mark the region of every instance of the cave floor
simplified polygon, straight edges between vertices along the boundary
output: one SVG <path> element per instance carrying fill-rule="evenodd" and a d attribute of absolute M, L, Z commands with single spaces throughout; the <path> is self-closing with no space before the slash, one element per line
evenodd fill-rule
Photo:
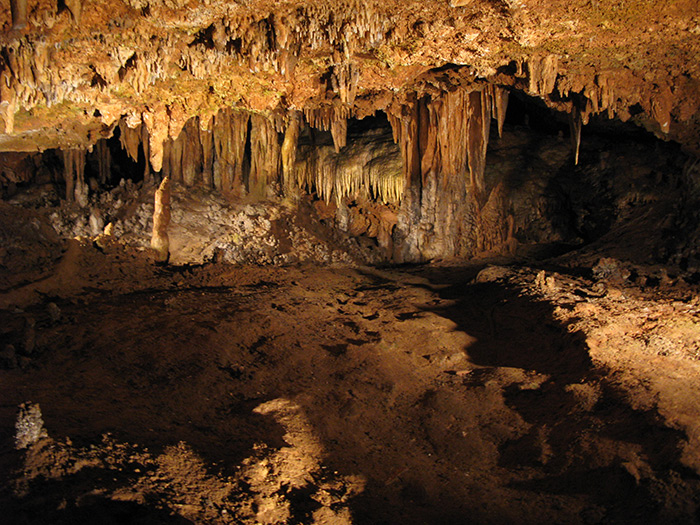
<path fill-rule="evenodd" d="M 454 264 L 378 268 L 298 266 L 275 268 L 212 264 L 158 268 L 120 252 L 73 245 L 51 276 L 4 293 L 0 313 L 4 339 L 18 347 L 18 367 L 0 371 L 0 507 L 12 523 L 695 523 L 700 519 L 700 302 L 697 289 L 670 279 L 644 288 L 563 269 Z M 18 404 L 39 403 L 48 435 L 22 451 L 13 445 Z"/>

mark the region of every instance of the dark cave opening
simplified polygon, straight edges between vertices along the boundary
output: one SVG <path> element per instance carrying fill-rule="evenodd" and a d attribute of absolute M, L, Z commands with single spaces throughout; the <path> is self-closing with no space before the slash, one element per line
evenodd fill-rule
<path fill-rule="evenodd" d="M 109 176 L 107 183 L 109 189 L 123 179 L 138 183 L 143 181 L 147 162 L 145 157 L 143 143 L 140 143 L 138 147 L 138 158 L 135 162 L 122 146 L 120 141 L 121 133 L 119 126 L 116 126 L 112 137 L 103 140 L 109 150 L 109 154 L 111 158 Z M 86 176 L 99 177 L 99 169 L 98 148 L 94 147 L 92 153 L 87 156 Z"/>
<path fill-rule="evenodd" d="M 352 118 L 348 120 L 348 137 L 360 135 L 366 132 L 380 130 L 391 132 L 391 125 L 388 119 L 386 112 L 378 109 L 374 114 L 366 116 L 362 119 Z"/>

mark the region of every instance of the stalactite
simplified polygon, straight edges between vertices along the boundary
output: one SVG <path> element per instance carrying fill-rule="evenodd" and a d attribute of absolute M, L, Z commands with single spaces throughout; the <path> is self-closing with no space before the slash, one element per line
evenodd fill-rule
<path fill-rule="evenodd" d="M 202 128 L 200 124 L 199 138 L 202 149 L 202 177 L 205 187 L 212 189 L 214 188 L 213 167 L 214 156 L 213 137 L 213 131 L 208 127 Z"/>
<path fill-rule="evenodd" d="M 170 152 L 171 160 L 171 180 L 174 182 L 181 182 L 186 186 L 193 186 L 197 181 L 199 175 L 202 171 L 202 147 L 200 141 L 199 125 L 196 118 L 191 118 L 185 123 L 176 139 L 173 140 Z"/>
<path fill-rule="evenodd" d="M 265 116 L 254 113 L 251 117 L 251 158 L 250 173 L 248 183 L 248 191 L 255 196 L 261 197 L 265 195 L 266 188 L 278 179 L 281 163 L 281 150 L 278 133 L 272 121 Z"/>
<path fill-rule="evenodd" d="M 111 153 L 107 141 L 103 139 L 97 142 L 96 146 L 96 150 L 98 161 L 98 169 L 99 183 L 104 186 L 111 178 Z"/>
<path fill-rule="evenodd" d="M 486 90 L 469 93 L 469 118 L 467 134 L 468 161 L 470 177 L 470 185 L 478 200 L 482 200 L 485 189 L 484 179 L 485 161 L 489 137 L 491 112 L 491 101 Z"/>
<path fill-rule="evenodd" d="M 214 186 L 225 194 L 236 194 L 240 192 L 244 184 L 243 177 L 246 145 L 247 141 L 250 113 L 243 111 L 222 110 L 214 118 L 212 143 L 214 147 L 213 168 L 213 178 Z"/>
<path fill-rule="evenodd" d="M 171 156 L 172 140 L 168 139 L 163 143 L 163 159 L 161 169 L 161 178 L 167 178 L 172 179 L 171 162 Z"/>
<path fill-rule="evenodd" d="M 420 151 L 418 138 L 419 132 L 419 114 L 420 114 L 418 102 L 415 96 L 411 96 L 406 103 L 397 108 L 393 107 L 389 108 L 387 115 L 392 128 L 393 137 L 395 142 L 399 144 L 404 168 L 404 176 L 406 183 L 406 187 L 412 187 L 420 184 L 421 176 L 421 172 Z"/>
<path fill-rule="evenodd" d="M 148 148 L 152 169 L 157 172 L 160 172 L 163 164 L 163 153 L 164 143 L 168 137 L 169 125 L 170 120 L 166 108 L 164 104 L 160 104 L 143 112 L 142 117 L 143 122 L 147 127 L 149 140 Z"/>
<path fill-rule="evenodd" d="M 505 219 L 498 223 L 499 232 L 493 240 L 488 237 L 494 233 L 492 208 L 502 201 L 502 189 L 489 192 L 484 179 L 486 156 L 492 117 L 502 127 L 507 106 L 508 91 L 496 86 L 481 85 L 468 88 L 460 88 L 419 98 L 411 97 L 399 107 L 395 102 L 389 107 L 388 114 L 395 140 L 399 143 L 403 162 L 406 185 L 395 232 L 395 249 L 394 256 L 397 261 L 413 261 L 445 254 L 473 254 L 477 241 L 482 248 L 497 241 L 505 243 L 501 230 L 506 231 Z M 421 224 L 431 225 L 423 231 L 415 226 Z"/>
<path fill-rule="evenodd" d="M 545 96 L 553 92 L 555 86 L 558 73 L 558 59 L 556 55 L 548 55 L 544 56 L 535 56 L 531 57 L 527 64 L 529 73 L 528 78 L 529 83 L 528 88 L 529 93 L 534 95 Z"/>
<path fill-rule="evenodd" d="M 151 169 L 149 149 L 148 131 L 146 126 L 140 126 L 141 134 L 141 145 L 143 150 L 144 160 L 144 168 L 143 179 L 144 183 L 148 185 L 153 184 L 154 181 Z"/>
<path fill-rule="evenodd" d="M 178 139 L 170 140 L 170 153 L 169 157 L 170 165 L 169 164 L 170 172 L 170 180 L 174 183 L 179 183 L 183 181 L 182 174 L 182 161 L 184 145 L 184 140 L 179 138 Z"/>
<path fill-rule="evenodd" d="M 120 137 L 119 137 L 122 148 L 126 151 L 128 155 L 134 162 L 138 162 L 138 157 L 139 145 L 141 144 L 143 131 L 140 125 L 135 128 L 129 127 L 126 119 L 122 118 L 119 122 Z"/>
<path fill-rule="evenodd" d="M 83 0 L 64 0 L 64 4 L 69 11 L 71 15 L 73 21 L 76 25 L 80 24 L 81 20 L 82 10 L 82 4 Z"/>
<path fill-rule="evenodd" d="M 27 22 L 27 0 L 10 0 L 11 13 L 13 26 L 13 29 L 17 30 L 22 29 L 26 26 Z"/>
<path fill-rule="evenodd" d="M 312 127 L 324 131 L 330 131 L 333 139 L 335 148 L 337 152 L 347 144 L 347 119 L 353 116 L 353 112 L 352 107 L 337 102 L 331 105 L 325 105 L 314 108 L 306 108 L 304 112 L 307 123 Z"/>
<path fill-rule="evenodd" d="M 508 104 L 509 96 L 509 92 L 507 89 L 497 86 L 493 86 L 493 94 L 492 92 L 493 101 L 492 105 L 493 109 L 493 118 L 495 118 L 497 122 L 497 126 L 499 137 L 502 138 L 503 127 L 505 120 Z"/>
<path fill-rule="evenodd" d="M 79 206 L 84 207 L 88 205 L 88 186 L 84 178 L 85 156 L 85 151 L 80 149 L 71 149 L 63 151 L 64 161 L 64 177 L 66 184 L 66 199 L 70 202 L 77 202 Z"/>
<path fill-rule="evenodd" d="M 67 201 L 72 202 L 75 200 L 75 169 L 73 165 L 74 158 L 73 155 L 73 150 L 63 150 L 64 172 L 64 179 L 66 187 L 65 198 Z"/>
<path fill-rule="evenodd" d="M 286 195 L 289 193 L 293 185 L 294 179 L 294 170 L 295 166 L 298 142 L 301 126 L 301 116 L 298 112 L 294 111 L 290 113 L 289 120 L 285 133 L 281 151 L 282 173 L 283 179 L 283 187 Z"/>
<path fill-rule="evenodd" d="M 398 157 L 398 163 L 394 163 L 391 156 L 385 156 L 373 159 L 366 163 L 363 170 L 363 184 L 369 188 L 374 199 L 386 204 L 399 204 L 403 196 L 405 188 L 405 179 L 403 175 L 400 157 Z"/>
<path fill-rule="evenodd" d="M 167 264 L 169 257 L 169 243 L 168 228 L 171 216 L 170 178 L 165 177 L 156 191 L 154 198 L 154 204 L 153 227 L 151 241 L 151 246 L 153 250 L 156 263 L 163 264 Z"/>
<path fill-rule="evenodd" d="M 359 139 L 340 154 L 329 146 L 304 146 L 295 167 L 295 179 L 298 186 L 309 191 L 315 189 L 319 197 L 328 203 L 333 199 L 339 207 L 346 198 L 357 199 L 368 199 L 372 198 L 385 204 L 398 204 L 403 196 L 405 185 L 402 164 L 396 150 L 396 146 L 389 141 L 374 137 L 368 140 Z"/>
<path fill-rule="evenodd" d="M 582 119 L 581 112 L 575 107 L 570 114 L 569 112 L 569 117 L 570 137 L 572 149 L 574 156 L 575 165 L 578 165 L 580 145 L 581 141 L 582 123 Z"/>
<path fill-rule="evenodd" d="M 395 138 L 401 147 L 407 180 L 415 180 L 420 174 L 423 181 L 432 174 L 439 174 L 444 184 L 451 177 L 464 177 L 469 170 L 470 187 L 481 197 L 484 190 L 483 176 L 492 115 L 502 123 L 507 94 L 495 92 L 489 86 L 478 90 L 456 89 L 434 99 L 413 100 L 403 106 L 401 117 L 390 113 L 390 120 Z M 494 99 L 500 100 L 498 109 L 494 109 Z"/>
<path fill-rule="evenodd" d="M 345 62 L 335 66 L 331 75 L 332 88 L 338 95 L 342 103 L 347 106 L 353 106 L 356 97 L 360 74 L 359 69 L 351 62 Z"/>
<path fill-rule="evenodd" d="M 443 184 L 448 177 L 464 177 L 466 172 L 470 145 L 473 141 L 470 134 L 472 126 L 471 94 L 463 89 L 457 89 L 442 96 L 436 107 L 437 134 L 436 139 L 440 154 L 440 164 L 436 166 L 442 176 Z"/>
<path fill-rule="evenodd" d="M 347 144 L 347 119 L 339 118 L 331 122 L 331 132 L 336 152 L 339 152 L 341 148 L 345 147 Z"/>
<path fill-rule="evenodd" d="M 438 123 L 441 115 L 443 102 L 440 100 L 431 101 L 430 97 L 426 96 L 418 101 L 419 106 L 418 110 L 419 118 L 419 140 L 421 152 L 420 156 L 422 179 L 422 184 L 425 185 L 429 178 L 435 178 L 440 170 L 440 164 L 441 160 L 438 139 L 439 127 Z"/>

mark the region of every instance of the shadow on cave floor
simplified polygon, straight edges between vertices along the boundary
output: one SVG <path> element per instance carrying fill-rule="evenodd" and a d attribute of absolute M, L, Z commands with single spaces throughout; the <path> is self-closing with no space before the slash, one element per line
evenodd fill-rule
<path fill-rule="evenodd" d="M 195 522 L 160 509 L 149 503 L 139 503 L 132 501 L 116 501 L 98 494 L 86 495 L 77 493 L 73 494 L 65 487 L 79 486 L 82 482 L 69 477 L 56 481 L 42 481 L 34 487 L 32 501 L 21 499 L 9 499 L 4 503 L 3 512 L 6 522 L 15 525 L 38 525 L 42 524 L 63 525 L 115 525 L 122 524 L 145 525 L 187 525 Z M 105 471 L 100 473 L 88 473 L 93 478 L 101 474 L 113 478 L 114 472 Z M 74 500 L 75 496 L 79 498 L 78 505 Z M 35 495 L 43 493 L 43 498 Z"/>
<path fill-rule="evenodd" d="M 554 318 L 552 304 L 523 293 L 520 287 L 500 282 L 472 283 L 480 267 L 420 267 L 399 269 L 291 270 L 227 290 L 220 282 L 185 282 L 170 290 L 151 286 L 123 295 L 94 294 L 89 299 L 61 302 L 62 320 L 53 325 L 36 306 L 37 349 L 28 368 L 7 373 L 0 415 L 3 465 L 7 466 L 16 405 L 30 399 L 41 404 L 49 436 L 70 436 L 76 446 L 90 447 L 107 431 L 120 440 L 152 449 L 154 456 L 182 440 L 205 460 L 210 475 L 235 475 L 245 462 L 270 450 L 267 473 L 271 500 L 288 502 L 287 523 L 311 523 L 323 500 L 331 510 L 347 508 L 356 524 L 603 522 L 616 523 L 662 522 L 669 516 L 683 523 L 695 512 L 677 454 L 683 433 L 665 427 L 656 411 L 633 410 L 627 397 L 590 361 L 584 333 L 572 332 Z M 2 502 L 29 523 L 42 523 L 22 508 L 54 518 L 56 523 L 78 522 L 93 511 L 104 522 L 187 523 L 161 510 L 193 476 L 184 467 L 177 481 L 148 481 L 150 474 L 132 475 L 96 468 L 53 481 L 32 481 L 28 495 Z M 323 447 L 322 467 L 305 474 L 298 465 L 274 464 L 277 452 L 298 446 L 300 427 Z M 137 479 L 159 493 L 138 503 L 109 499 L 111 487 L 138 486 Z M 278 399 L 294 401 L 300 411 L 272 417 L 258 408 Z M 247 481 L 225 503 L 258 497 L 262 489 Z M 351 488 L 353 476 L 364 479 L 363 489 Z M 207 505 L 204 491 L 191 506 Z M 677 514 L 669 514 L 668 505 L 683 506 Z M 76 500 L 94 489 L 93 500 Z"/>
<path fill-rule="evenodd" d="M 523 436 L 500 443 L 498 465 L 514 472 L 528 467 L 535 470 L 530 479 L 514 479 L 509 487 L 539 495 L 584 495 L 590 505 L 579 515 L 584 521 L 614 523 L 659 523 L 672 521 L 697 523 L 700 516 L 693 502 L 687 516 L 667 509 L 677 504 L 658 492 L 661 485 L 674 483 L 683 473 L 693 486 L 684 496 L 695 501 L 698 476 L 680 463 L 680 445 L 686 437 L 684 433 L 665 426 L 662 417 L 654 410 L 634 409 L 629 394 L 606 378 L 606 371 L 591 363 L 585 333 L 570 330 L 553 317 L 554 304 L 524 293 L 523 288 L 501 281 L 480 283 L 472 281 L 481 267 L 436 267 L 415 270 L 410 273 L 424 276 L 446 305 L 424 309 L 454 321 L 456 330 L 472 335 L 477 339 L 464 349 L 470 362 L 477 367 L 464 377 L 463 384 L 468 387 L 479 387 L 499 369 L 514 368 L 544 376 L 544 381 L 535 385 L 512 384 L 503 386 L 502 393 L 506 405 L 518 413 L 530 427 Z M 642 468 L 654 471 L 653 480 L 639 476 Z M 572 274 L 588 274 L 591 270 L 569 269 Z M 541 267 L 556 267 L 544 262 Z"/>

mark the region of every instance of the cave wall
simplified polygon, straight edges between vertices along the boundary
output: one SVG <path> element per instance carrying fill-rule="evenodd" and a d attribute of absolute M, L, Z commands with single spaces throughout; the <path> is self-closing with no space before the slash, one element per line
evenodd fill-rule
<path fill-rule="evenodd" d="M 10 184 L 59 181 L 65 202 L 86 210 L 85 227 L 92 223 L 100 192 L 126 179 L 152 187 L 167 176 L 186 191 L 211 190 L 231 201 L 261 202 L 286 200 L 298 207 L 301 199 L 315 201 L 318 215 L 338 230 L 377 245 L 384 261 L 412 262 L 495 253 L 514 255 L 528 245 L 552 243 L 573 246 L 595 242 L 626 221 L 640 220 L 659 232 L 641 240 L 650 261 L 671 259 L 694 261 L 697 255 L 682 234 L 673 235 L 674 243 L 659 238 L 676 228 L 692 238 L 697 220 L 691 211 L 696 200 L 692 159 L 681 152 L 677 144 L 660 141 L 630 124 L 598 117 L 586 127 L 571 127 L 571 116 L 551 110 L 539 100 L 494 84 L 478 83 L 467 88 L 457 85 L 450 91 L 417 94 L 363 119 L 344 118 L 342 138 L 332 129 L 336 111 L 331 107 L 305 112 L 275 112 L 273 116 L 237 110 L 222 110 L 206 121 L 194 116 L 184 124 L 177 138 L 165 141 L 160 172 L 154 169 L 149 156 L 150 138 L 142 123 L 132 127 L 122 118 L 110 139 L 102 139 L 90 150 L 69 150 L 36 155 L 0 154 L 6 194 Z M 52 165 L 57 172 L 47 178 L 37 167 Z"/>

